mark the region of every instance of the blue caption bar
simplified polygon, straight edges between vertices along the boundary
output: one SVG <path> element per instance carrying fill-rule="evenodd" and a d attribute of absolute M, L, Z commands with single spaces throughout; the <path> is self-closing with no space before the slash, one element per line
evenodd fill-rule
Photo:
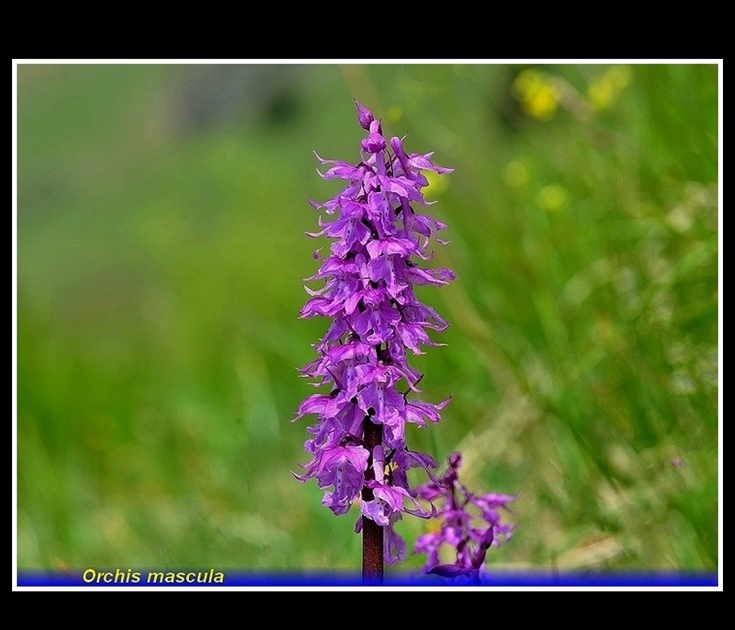
<path fill-rule="evenodd" d="M 223 569 L 86 569 L 53 573 L 38 571 L 18 571 L 16 584 L 20 587 L 149 587 L 153 586 L 176 587 L 337 587 L 362 586 L 361 576 L 349 574 L 310 573 L 306 574 L 260 573 Z M 461 579 L 453 580 L 420 574 L 388 575 L 384 578 L 384 586 L 438 587 L 642 587 L 718 587 L 718 574 L 712 573 L 639 572 L 593 573 L 519 573 L 499 572 L 485 575 L 476 583 Z"/>

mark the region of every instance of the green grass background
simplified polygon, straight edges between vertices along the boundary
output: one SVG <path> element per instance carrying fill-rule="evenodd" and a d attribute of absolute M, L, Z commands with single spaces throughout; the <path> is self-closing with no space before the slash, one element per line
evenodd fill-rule
<path fill-rule="evenodd" d="M 463 481 L 475 490 L 521 493 L 514 505 L 515 537 L 490 560 L 498 569 L 716 570 L 718 566 L 718 70 L 717 64 L 547 65 L 436 64 L 316 65 L 19 64 L 17 74 L 17 568 L 187 567 L 268 571 L 358 570 L 361 540 L 353 532 L 355 511 L 340 519 L 321 506 L 316 483 L 300 484 L 290 474 L 309 459 L 302 450 L 309 418 L 290 424 L 299 402 L 313 391 L 296 370 L 314 357 L 313 346 L 326 329 L 326 321 L 296 319 L 306 298 L 301 279 L 317 269 L 311 254 L 320 245 L 303 234 L 317 226 L 317 214 L 306 201 L 331 198 L 340 185 L 317 177 L 315 156 L 355 161 L 362 136 L 352 103 L 355 97 L 381 116 L 387 135 L 407 135 L 405 146 L 413 152 L 435 151 L 435 161 L 456 171 L 428 189 L 451 244 L 437 250 L 435 265 L 452 267 L 458 279 L 448 286 L 419 293 L 451 323 L 448 332 L 433 338 L 445 343 L 413 361 L 424 373 L 424 398 L 435 402 L 454 394 L 441 424 L 409 432 L 410 443 L 442 460 L 455 448 L 464 451 Z M 410 545 L 428 524 L 408 518 L 398 526 Z M 419 568 L 424 557 L 409 557 L 403 568 Z"/>

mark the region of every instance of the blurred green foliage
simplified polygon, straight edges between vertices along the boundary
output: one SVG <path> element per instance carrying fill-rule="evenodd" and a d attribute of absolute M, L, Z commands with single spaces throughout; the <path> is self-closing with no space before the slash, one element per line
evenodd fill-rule
<path fill-rule="evenodd" d="M 307 421 L 289 423 L 300 401 L 312 391 L 296 370 L 310 360 L 326 322 L 296 319 L 306 297 L 300 280 L 314 272 L 317 243 L 304 235 L 318 220 L 306 199 L 326 200 L 336 192 L 335 183 L 318 179 L 313 150 L 326 158 L 356 160 L 362 131 L 356 123 L 353 97 L 373 109 L 390 135 L 406 134 L 409 152 L 435 151 L 435 161 L 456 171 L 429 190 L 452 244 L 436 251 L 436 265 L 454 268 L 458 279 L 447 287 L 420 292 L 452 325 L 438 340 L 449 344 L 416 358 L 427 400 L 455 396 L 440 425 L 414 431 L 409 439 L 441 460 L 457 447 L 464 452 L 464 483 L 478 490 L 521 493 L 515 504 L 516 536 L 494 554 L 494 566 L 515 568 L 712 570 L 718 566 L 718 72 L 715 64 L 553 65 L 55 65 L 20 64 L 17 69 L 17 554 L 18 568 L 157 567 L 234 567 L 257 571 L 358 570 L 361 540 L 352 531 L 356 515 L 337 518 L 320 505 L 321 493 L 313 483 L 302 485 L 290 475 L 303 463 Z M 411 545 L 427 524 L 408 518 L 399 527 Z M 411 557 L 405 567 L 419 567 L 424 558 Z"/>

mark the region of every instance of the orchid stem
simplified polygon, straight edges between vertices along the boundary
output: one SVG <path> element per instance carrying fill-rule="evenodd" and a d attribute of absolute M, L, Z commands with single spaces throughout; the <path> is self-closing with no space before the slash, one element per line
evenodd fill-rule
<path fill-rule="evenodd" d="M 384 528 L 368 517 L 362 516 L 363 545 L 362 584 L 382 585 L 384 572 L 383 547 Z M 370 416 L 366 416 L 363 422 L 365 446 L 372 454 L 374 447 L 382 443 L 382 425 L 377 425 L 371 421 Z M 362 490 L 363 501 L 373 500 L 373 491 L 365 485 Z M 373 467 L 369 465 L 366 472 L 366 482 L 374 477 Z"/>

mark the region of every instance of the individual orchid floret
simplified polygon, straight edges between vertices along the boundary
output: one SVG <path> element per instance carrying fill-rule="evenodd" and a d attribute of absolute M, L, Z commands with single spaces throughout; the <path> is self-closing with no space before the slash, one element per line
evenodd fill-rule
<path fill-rule="evenodd" d="M 361 127 L 366 130 L 369 130 L 371 124 L 374 120 L 373 114 L 367 108 L 360 104 L 361 103 L 355 102 L 358 114 L 358 121 Z"/>
<path fill-rule="evenodd" d="M 459 482 L 458 471 L 461 464 L 461 455 L 456 452 L 449 456 L 447 469 L 443 476 L 434 478 L 417 489 L 417 496 L 438 507 L 437 515 L 442 521 L 440 530 L 421 535 L 416 541 L 415 552 L 427 554 L 424 572 L 448 578 L 466 577 L 472 580 L 479 579 L 484 569 L 488 550 L 510 539 L 512 535 L 513 526 L 503 521 L 501 510 L 508 510 L 508 504 L 516 499 L 514 495 L 498 494 L 475 495 Z"/>

